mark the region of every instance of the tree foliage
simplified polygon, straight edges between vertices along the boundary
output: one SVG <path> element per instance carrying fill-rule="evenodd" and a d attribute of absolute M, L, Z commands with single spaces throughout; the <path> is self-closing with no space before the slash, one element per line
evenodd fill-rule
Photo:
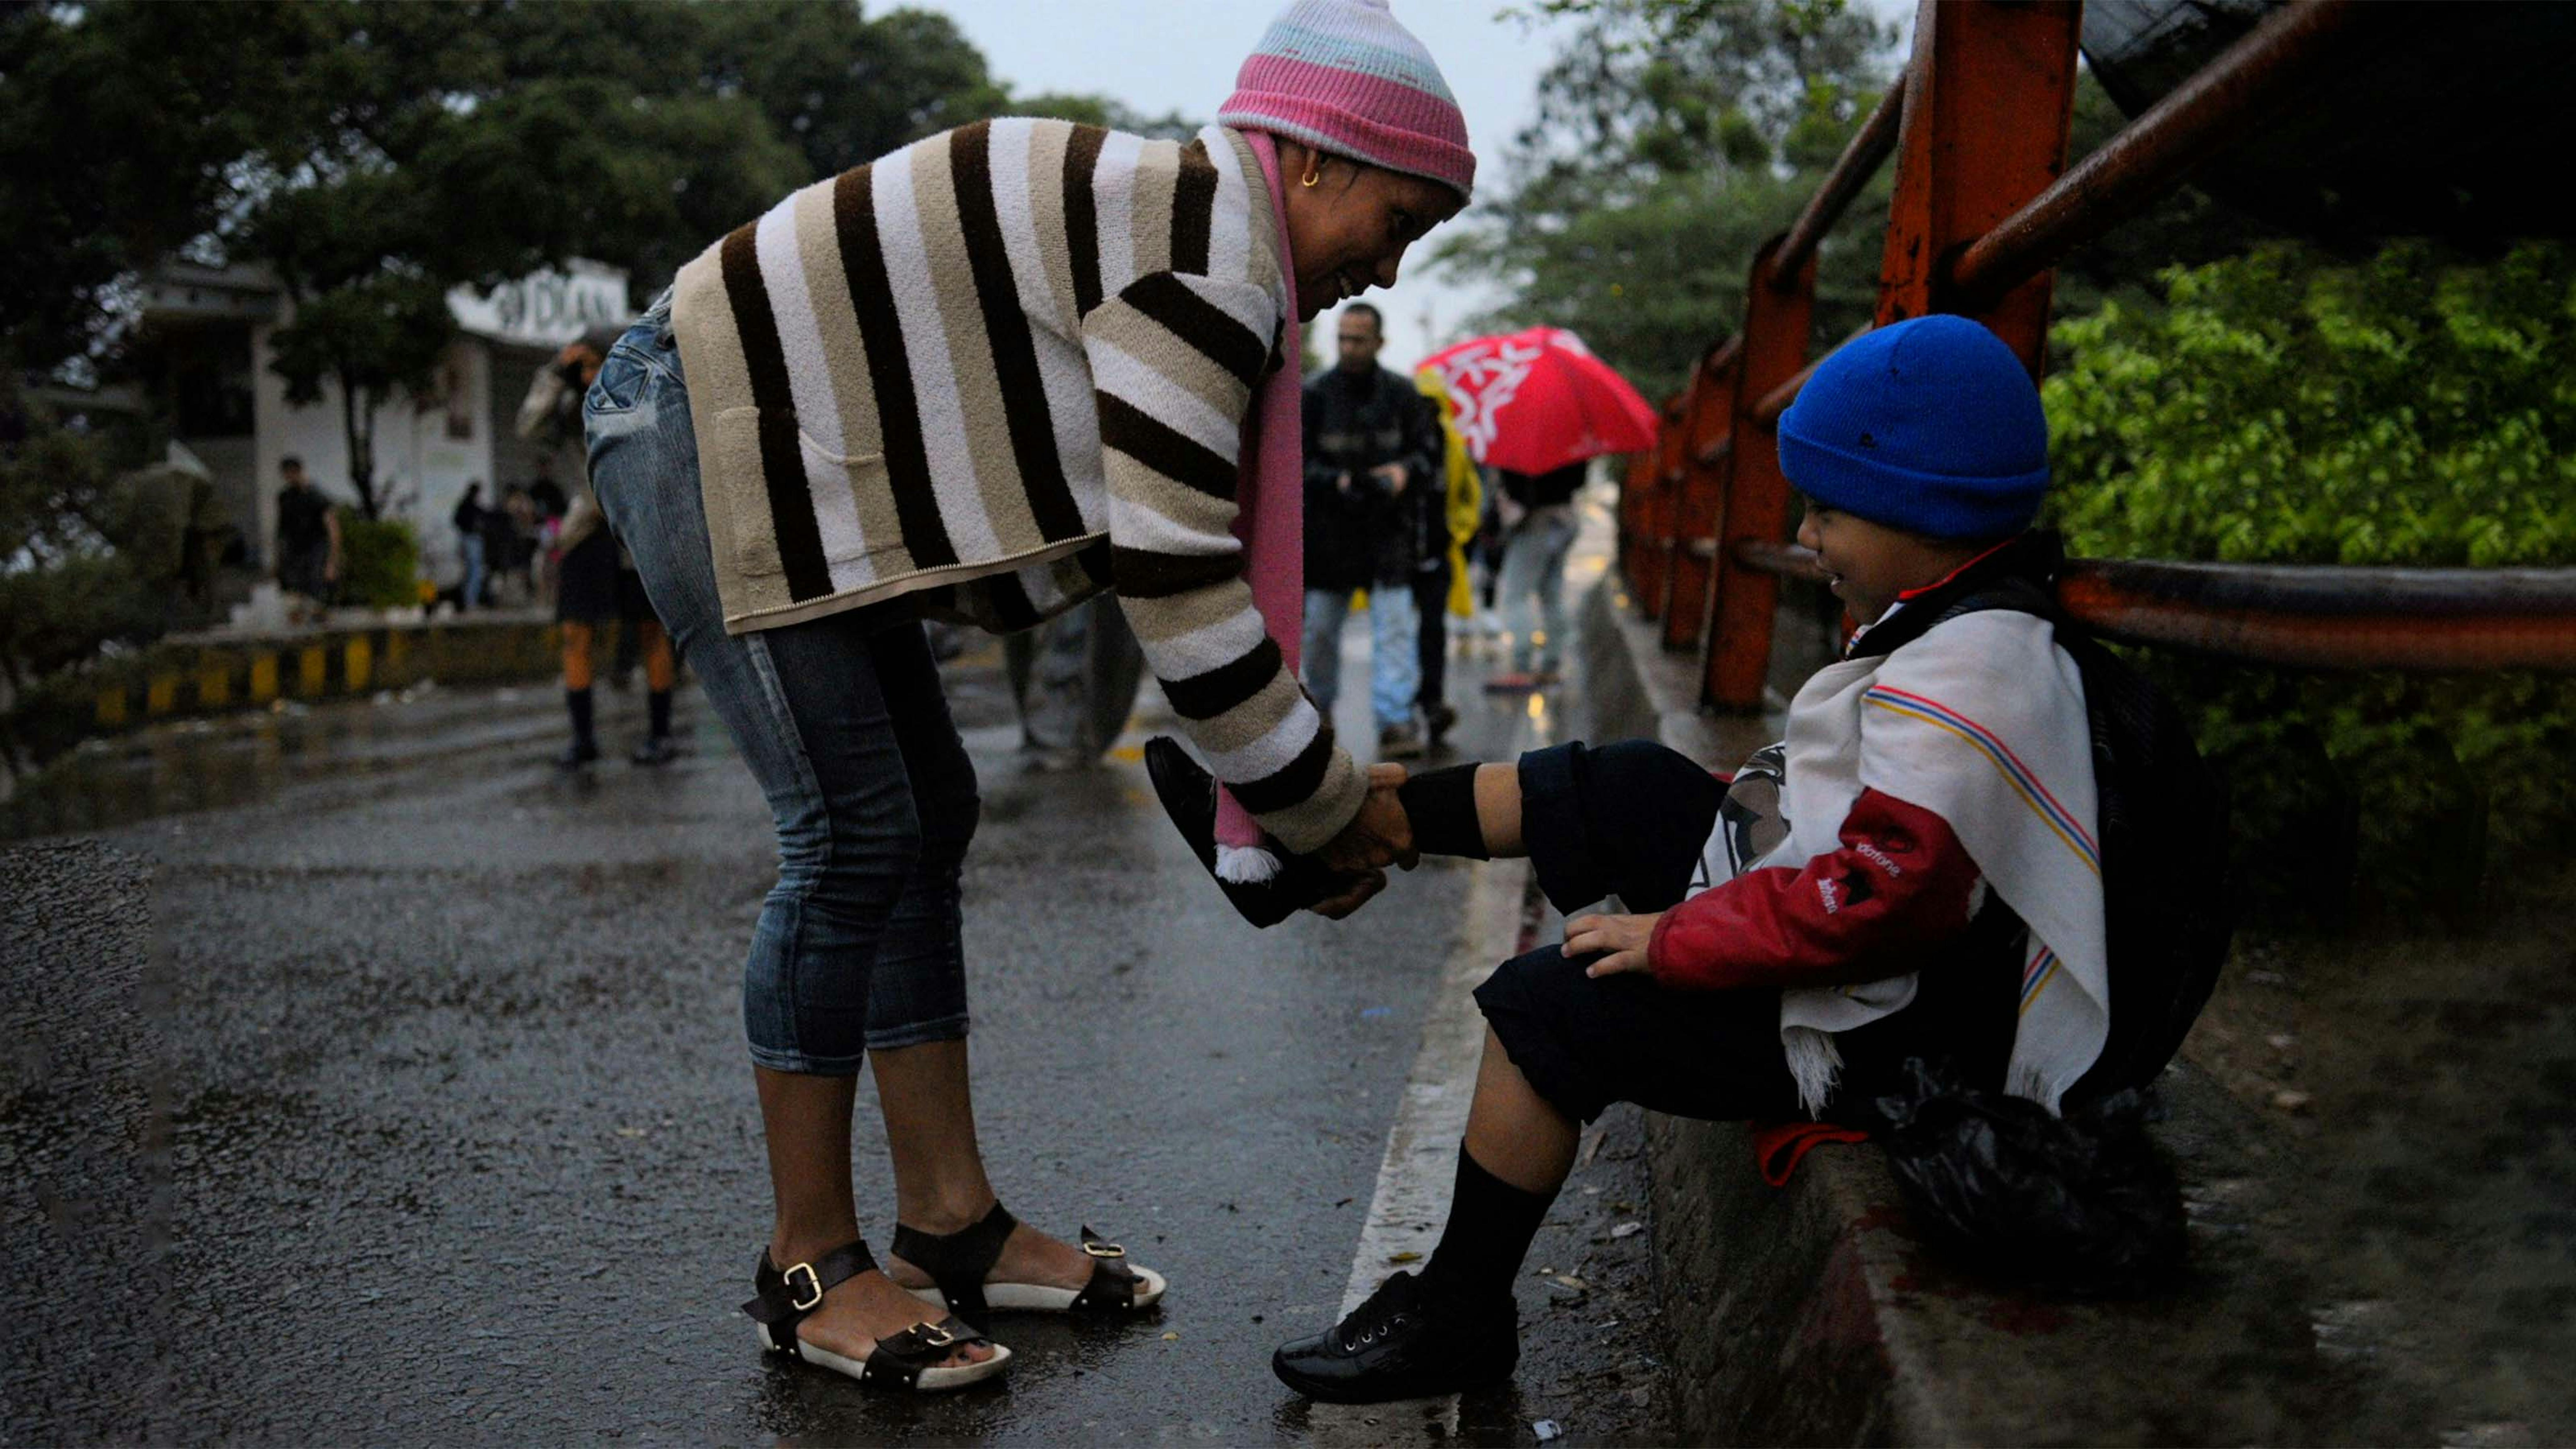
<path fill-rule="evenodd" d="M 425 388 L 455 336 L 445 297 L 456 284 L 489 286 L 577 255 L 628 268 L 637 296 L 649 296 L 688 258 L 789 191 L 961 122 L 1020 108 L 948 17 L 912 8 L 869 13 L 853 0 L 444 0 L 229 0 L 223 5 L 97 0 L 0 10 L 0 372 L 113 384 L 128 365 L 137 280 L 166 258 L 266 264 L 294 301 L 290 322 L 273 333 L 274 365 L 298 402 L 339 392 L 361 509 L 374 513 L 373 413 L 394 392 Z M 117 477 L 156 456 L 159 424 L 89 428 L 32 403 L 12 384 L 0 402 L 0 666 L 33 672 L 79 658 L 159 616 L 108 597 L 139 584 L 130 560 L 118 565 Z M 1168 132 L 1180 119 L 1139 117 L 1101 97 L 1044 96 L 1027 109 Z"/>
<path fill-rule="evenodd" d="M 2406 241 L 2356 265 L 2285 243 L 2166 276 L 2160 306 L 2107 303 L 2095 316 L 2059 322 L 2053 340 L 2065 361 L 2045 382 L 2056 478 L 2052 512 L 2076 553 L 2102 556 L 2359 565 L 2576 565 L 2576 257 L 2560 244 L 2528 244 L 2491 263 L 2469 265 Z M 2351 878 L 2363 882 L 2365 901 L 2473 909 L 2481 868 L 2543 847 L 2576 845 L 2576 689 L 2568 681 L 2505 673 L 2454 677 L 2310 674 L 2164 661 L 2167 682 L 2198 708 L 2201 739 L 2240 779 L 2238 859 L 2257 896 L 2332 918 L 2344 911 Z"/>
<path fill-rule="evenodd" d="M 1498 328 L 1547 323 L 1572 328 L 1653 396 L 1677 387 L 1699 354 L 1739 325 L 1747 270 L 1762 241 L 1786 228 L 1880 95 L 1895 65 L 1893 30 L 1838 0 L 1758 0 L 1724 5 L 1672 0 L 1588 0 L 1542 7 L 1583 17 L 1581 26 L 1540 81 L 1539 116 L 1509 147 L 1506 195 L 1473 213 L 1438 255 L 1457 272 L 1499 281 L 1513 298 L 1482 321 Z M 1850 209 L 1819 255 L 1818 332 L 1836 338 L 1867 318 L 1873 305 L 1888 182 L 1884 175 Z"/>

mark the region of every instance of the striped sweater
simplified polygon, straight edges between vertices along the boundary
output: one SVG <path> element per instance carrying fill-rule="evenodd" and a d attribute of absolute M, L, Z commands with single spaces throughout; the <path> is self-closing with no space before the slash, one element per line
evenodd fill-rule
<path fill-rule="evenodd" d="M 1253 604 L 1232 524 L 1244 419 L 1277 355 L 1286 294 L 1267 183 L 1242 137 L 1215 127 L 1182 144 L 1051 121 L 991 120 L 945 133 L 795 193 L 682 268 L 674 287 L 673 323 L 686 375 L 710 540 L 728 630 L 755 631 L 911 594 L 929 611 L 1005 631 L 1025 626 L 1114 588 L 1177 714 L 1236 798 L 1291 850 L 1316 850 L 1355 815 L 1366 784 L 1282 659 Z"/>

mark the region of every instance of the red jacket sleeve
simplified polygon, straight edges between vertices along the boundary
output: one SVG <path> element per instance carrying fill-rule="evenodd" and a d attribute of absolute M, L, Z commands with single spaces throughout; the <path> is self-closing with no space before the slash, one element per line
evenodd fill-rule
<path fill-rule="evenodd" d="M 1701 990 L 1832 985 L 1880 979 L 1913 970 L 1924 949 L 1965 932 L 1980 872 L 1940 816 L 1874 790 L 1864 790 L 1841 825 L 1840 848 L 1800 866 L 1751 871 L 1663 913 L 1650 939 L 1649 960 L 1654 977 L 1668 986 Z"/>

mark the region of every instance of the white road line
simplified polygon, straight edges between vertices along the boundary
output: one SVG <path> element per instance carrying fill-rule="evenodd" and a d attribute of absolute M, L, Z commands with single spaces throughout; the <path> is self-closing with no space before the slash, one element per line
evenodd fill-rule
<path fill-rule="evenodd" d="M 1403 1265 L 1390 1260 L 1407 1252 L 1428 1259 L 1450 1207 L 1457 1151 L 1467 1117 L 1485 1029 L 1471 991 L 1518 947 L 1531 869 L 1526 859 L 1477 863 L 1464 916 L 1464 940 L 1442 970 L 1424 1026 L 1421 1043 L 1387 1141 L 1375 1189 L 1337 1319 L 1350 1313 L 1389 1275 Z M 1317 1445 L 1382 1444 L 1413 1438 L 1453 1437 L 1457 1429 L 1457 1395 L 1438 1400 L 1370 1406 L 1313 1405 L 1308 1421 Z"/>

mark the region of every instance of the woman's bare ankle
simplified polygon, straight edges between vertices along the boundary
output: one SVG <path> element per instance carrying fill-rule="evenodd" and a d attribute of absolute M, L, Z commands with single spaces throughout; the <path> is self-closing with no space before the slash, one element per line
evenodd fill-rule
<path fill-rule="evenodd" d="M 864 1241 L 855 1223 L 834 1227 L 797 1229 L 784 1225 L 775 1226 L 768 1248 L 772 1264 L 782 1269 L 799 1262 L 811 1262 L 855 1241 Z"/>
<path fill-rule="evenodd" d="M 916 1201 L 899 1203 L 897 1219 L 900 1225 L 933 1236 L 945 1236 L 961 1232 L 983 1221 L 997 1204 L 997 1196 L 988 1188 L 980 1192 L 969 1191 L 924 1198 Z"/>

